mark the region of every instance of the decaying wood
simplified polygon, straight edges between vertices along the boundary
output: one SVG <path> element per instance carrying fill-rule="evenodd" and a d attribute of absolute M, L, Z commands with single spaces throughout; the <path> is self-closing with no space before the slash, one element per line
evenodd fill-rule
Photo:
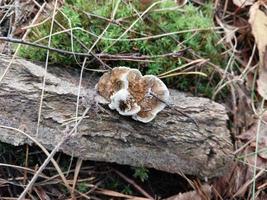
<path fill-rule="evenodd" d="M 222 175 L 229 167 L 233 159 L 231 142 L 227 124 L 228 117 L 223 106 L 208 99 L 197 97 L 190 97 L 176 91 L 171 90 L 172 101 L 176 109 L 183 111 L 198 122 L 199 127 L 189 118 L 182 115 L 173 108 L 165 108 L 152 122 L 145 124 L 135 121 L 130 118 L 121 116 L 105 107 L 100 106 L 94 101 L 95 95 L 94 85 L 97 81 L 97 75 L 88 72 L 83 78 L 79 111 L 80 116 L 86 108 L 90 107 L 88 114 L 82 121 L 78 128 L 78 133 L 66 142 L 61 149 L 65 153 L 89 160 L 113 162 L 135 166 L 144 166 L 174 173 L 182 173 L 202 177 L 214 177 Z M 42 109 L 41 121 L 38 136 L 36 131 L 42 83 L 42 79 L 45 73 L 44 69 L 40 66 L 24 60 L 16 60 L 1 83 L 0 100 L 0 140 L 14 145 L 33 144 L 31 140 L 17 131 L 3 128 L 3 126 L 18 128 L 36 139 L 48 149 L 52 149 L 75 124 L 75 114 L 79 77 L 79 72 L 65 67 L 58 67 L 50 66 L 46 75 L 46 84 Z M 0 75 L 2 75 L 10 59 L 0 55 Z"/>

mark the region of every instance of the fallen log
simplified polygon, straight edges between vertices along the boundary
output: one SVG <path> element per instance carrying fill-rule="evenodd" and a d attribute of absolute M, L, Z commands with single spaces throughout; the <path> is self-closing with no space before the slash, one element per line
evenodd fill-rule
<path fill-rule="evenodd" d="M 94 87 L 99 77 L 91 73 L 85 73 L 80 91 L 79 117 L 86 108 L 90 108 L 86 116 L 79 125 L 76 134 L 65 142 L 60 150 L 67 154 L 89 160 L 112 162 L 134 166 L 142 166 L 174 173 L 182 173 L 190 175 L 195 175 L 201 178 L 219 176 L 226 172 L 233 160 L 231 139 L 227 125 L 228 118 L 224 106 L 205 98 L 188 96 L 175 90 L 171 90 L 171 95 L 173 107 L 165 108 L 152 122 L 145 124 L 134 120 L 129 117 L 120 116 L 117 112 L 109 110 L 107 107 L 98 105 L 95 101 L 95 91 Z M 30 139 L 16 130 L 21 130 L 38 141 L 47 148 L 51 150 L 75 124 L 75 115 L 79 78 L 79 71 L 72 68 L 49 66 L 46 75 L 46 83 L 41 113 L 41 119 L 38 134 L 36 134 L 42 87 L 42 82 L 45 72 L 42 66 L 20 59 L 16 59 L 0 84 L 0 141 L 15 145 L 34 144 Z M 11 58 L 0 55 L 0 75 L 2 76 Z M 181 114 L 178 109 L 190 117 Z M 197 126 L 192 119 L 196 120 Z M 11 131 L 10 127 L 15 128 Z"/>

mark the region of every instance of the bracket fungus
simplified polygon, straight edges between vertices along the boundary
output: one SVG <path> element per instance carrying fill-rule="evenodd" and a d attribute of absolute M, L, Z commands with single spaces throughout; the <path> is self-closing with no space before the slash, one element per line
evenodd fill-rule
<path fill-rule="evenodd" d="M 120 115 L 128 116 L 132 116 L 132 118 L 138 121 L 145 123 L 149 122 L 155 118 L 158 112 L 160 112 L 166 105 L 169 100 L 169 91 L 165 84 L 161 80 L 155 76 L 151 75 L 147 75 L 143 76 L 139 70 L 126 67 L 115 67 L 110 71 L 103 74 L 96 86 L 96 89 L 102 100 L 99 100 L 100 103 L 104 103 L 109 104 L 110 109 L 118 111 Z"/>

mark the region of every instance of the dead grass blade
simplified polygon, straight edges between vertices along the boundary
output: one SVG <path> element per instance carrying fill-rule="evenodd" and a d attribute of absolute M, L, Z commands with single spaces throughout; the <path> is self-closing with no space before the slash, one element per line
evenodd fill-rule
<path fill-rule="evenodd" d="M 74 175 L 72 188 L 72 192 L 74 195 L 74 192 L 76 185 L 78 177 L 82 164 L 83 160 L 79 158 L 78 157 L 78 161 L 77 159 Z"/>
<path fill-rule="evenodd" d="M 123 198 L 131 200 L 151 200 L 150 198 L 136 197 L 137 196 L 126 195 L 115 191 L 104 189 L 98 189 L 94 192 L 96 193 L 108 196 L 113 197 Z"/>

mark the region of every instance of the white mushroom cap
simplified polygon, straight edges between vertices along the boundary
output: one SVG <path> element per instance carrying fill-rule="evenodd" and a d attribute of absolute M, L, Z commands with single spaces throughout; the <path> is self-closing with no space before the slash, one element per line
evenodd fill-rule
<path fill-rule="evenodd" d="M 135 101 L 135 100 L 132 95 L 131 95 L 127 89 L 122 89 L 118 91 L 118 92 L 111 96 L 111 102 L 109 105 L 110 109 L 116 109 L 121 115 L 130 116 L 135 114 L 139 112 L 141 108 Z"/>
<path fill-rule="evenodd" d="M 141 72 L 136 69 L 132 69 L 125 67 L 117 67 L 112 69 L 112 71 L 104 74 L 100 79 L 96 87 L 98 94 L 108 100 L 110 109 L 117 110 L 121 115 L 132 116 L 133 119 L 146 123 L 154 119 L 158 112 L 160 112 L 166 105 L 169 100 L 169 93 L 168 89 L 165 85 L 160 79 L 155 76 L 151 75 L 142 76 Z"/>

